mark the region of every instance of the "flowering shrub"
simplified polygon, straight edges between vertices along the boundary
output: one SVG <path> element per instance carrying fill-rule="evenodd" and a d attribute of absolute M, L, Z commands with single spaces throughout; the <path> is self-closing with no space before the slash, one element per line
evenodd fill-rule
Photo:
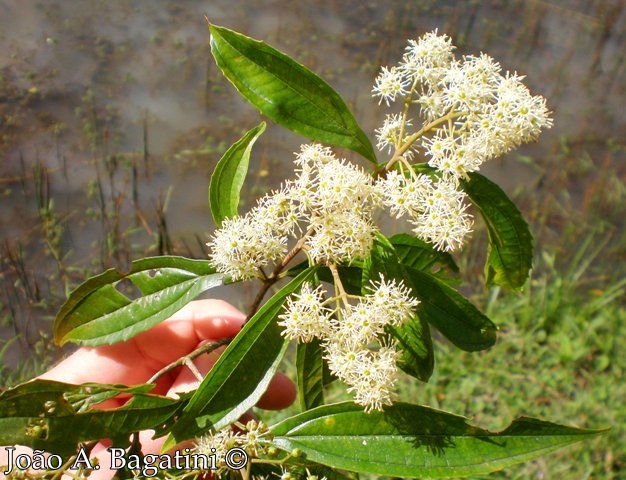
<path fill-rule="evenodd" d="M 70 341 L 85 345 L 103 345 L 123 341 L 161 322 L 199 294 L 215 286 L 252 279 L 261 285 L 245 325 L 195 392 L 172 400 L 147 393 L 144 385 L 124 388 L 123 393 L 142 399 L 140 403 L 98 416 L 118 448 L 136 449 L 129 439 L 136 430 L 151 428 L 166 438 L 165 449 L 195 438 L 195 453 L 211 461 L 200 467 L 161 468 L 172 478 L 196 478 L 209 469 L 218 478 L 238 469 L 246 479 L 253 475 L 317 478 L 347 477 L 346 471 L 402 477 L 443 477 L 484 474 L 540 455 L 598 433 L 526 418 L 514 421 L 505 431 L 494 433 L 467 424 L 464 418 L 430 408 L 396 401 L 395 386 L 401 371 L 425 382 L 432 373 L 435 353 L 429 328 L 436 328 L 457 347 L 472 352 L 493 346 L 497 327 L 451 285 L 450 274 L 459 270 L 450 252 L 460 250 L 471 232 L 476 211 L 485 222 L 489 233 L 485 283 L 515 290 L 521 288 L 528 276 L 532 258 L 532 237 L 519 211 L 499 187 L 477 172 L 483 163 L 533 139 L 552 124 L 544 98 L 531 95 L 518 74 L 502 73 L 499 64 L 485 54 L 456 58 L 450 38 L 434 32 L 410 41 L 398 66 L 382 67 L 371 92 L 378 102 L 394 109 L 375 132 L 383 162 L 339 95 L 311 71 L 269 46 L 222 27 L 211 25 L 211 48 L 218 66 L 241 94 L 269 119 L 309 139 L 295 156 L 295 175 L 240 215 L 238 205 L 253 146 L 265 129 L 265 122 L 248 131 L 221 157 L 208 187 L 211 211 L 218 228 L 210 235 L 208 260 L 162 257 L 136 260 L 127 274 L 111 270 L 88 280 L 72 293 L 55 320 L 55 338 L 60 344 Z M 120 393 L 120 385 L 74 386 L 38 381 L 8 390 L 0 400 L 0 443 L 17 443 L 70 455 L 80 451 L 81 443 L 103 436 L 90 428 L 93 411 L 80 406 L 104 395 Z M 270 427 L 256 420 L 242 426 L 236 420 L 259 400 L 292 340 L 296 342 L 296 372 L 302 412 Z M 60 397 L 79 399 L 64 410 L 62 423 L 48 412 L 41 415 L 14 407 L 17 397 L 41 404 Z M 325 388 L 336 379 L 342 381 L 354 401 L 327 405 L 324 399 Z M 384 217 L 405 217 L 412 233 L 386 234 Z M 367 169 L 342 159 L 333 147 L 351 150 L 368 161 Z M 113 287 L 122 280 L 130 280 L 141 293 L 140 298 L 128 298 Z M 41 432 L 10 426 L 13 417 L 33 417 Z M 228 453 L 236 450 L 250 462 L 234 466 Z M 263 304 L 263 299 L 277 283 L 280 288 Z M 114 421 L 121 412 L 126 421 Z"/>

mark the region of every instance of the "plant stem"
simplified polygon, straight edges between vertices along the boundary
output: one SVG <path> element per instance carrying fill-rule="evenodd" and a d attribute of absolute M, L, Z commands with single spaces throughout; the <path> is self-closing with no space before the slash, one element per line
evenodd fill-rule
<path fill-rule="evenodd" d="M 272 285 L 276 283 L 280 278 L 280 274 L 293 258 L 301 251 L 308 236 L 313 233 L 312 228 L 301 237 L 291 251 L 289 251 L 283 259 L 280 264 L 279 263 L 270 275 L 266 276 L 260 289 L 253 302 L 247 317 L 246 322 L 256 313 L 265 295 Z"/>
<path fill-rule="evenodd" d="M 444 123 L 467 114 L 467 112 L 450 111 L 449 113 L 431 122 L 420 129 L 420 130 L 409 136 L 403 144 L 397 147 L 392 157 L 382 170 L 386 171 L 390 170 L 402 157 L 406 153 L 416 140 L 432 129 Z"/>
<path fill-rule="evenodd" d="M 328 266 L 330 270 L 334 280 L 335 285 L 337 288 L 340 296 L 345 306 L 349 305 L 348 304 L 348 296 L 346 293 L 340 278 L 336 264 L 329 264 Z"/>
<path fill-rule="evenodd" d="M 62 465 L 59 469 L 55 471 L 51 479 L 52 480 L 60 479 L 62 476 L 70 467 L 74 462 L 77 458 L 77 455 L 74 455 L 70 457 L 66 463 Z"/>
<path fill-rule="evenodd" d="M 191 367 L 193 364 L 192 360 L 205 353 L 209 353 L 224 345 L 230 344 L 231 338 L 227 338 L 212 342 L 207 343 L 200 346 L 188 354 L 179 358 L 175 361 L 169 364 L 154 374 L 146 383 L 154 383 L 161 377 L 167 373 L 181 366 L 188 366 L 199 380 L 202 380 L 202 376 L 195 366 Z"/>

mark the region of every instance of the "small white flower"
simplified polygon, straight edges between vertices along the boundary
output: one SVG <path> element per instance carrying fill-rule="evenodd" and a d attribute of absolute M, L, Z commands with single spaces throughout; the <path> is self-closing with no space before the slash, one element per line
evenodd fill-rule
<path fill-rule="evenodd" d="M 370 351 L 368 355 L 363 356 L 358 363 L 354 364 L 355 369 L 346 383 L 350 384 L 348 391 L 353 393 L 355 403 L 363 406 L 365 411 L 382 410 L 383 406 L 392 404 L 395 396 L 394 387 L 397 380 L 397 368 L 396 363 L 400 355 L 396 350 L 395 343 L 381 347 L 378 351 Z"/>
<path fill-rule="evenodd" d="M 453 182 L 443 179 L 434 184 L 429 192 L 421 200 L 421 212 L 411 218 L 411 222 L 415 227 L 413 231 L 420 238 L 434 245 L 438 250 L 451 251 L 461 248 L 467 236 L 472 230 L 472 216 L 466 212 L 467 205 L 464 200 L 466 195 L 463 191 L 457 189 Z"/>
<path fill-rule="evenodd" d="M 382 151 L 387 147 L 390 153 L 401 144 L 402 140 L 401 136 L 404 130 L 412 126 L 410 120 L 403 121 L 402 116 L 395 114 L 386 115 L 385 121 L 382 127 L 376 130 L 377 140 L 378 138 L 377 148 Z"/>
<path fill-rule="evenodd" d="M 349 384 L 355 381 L 355 377 L 369 354 L 369 350 L 362 344 L 350 344 L 332 339 L 328 339 L 324 346 L 326 353 L 324 357 L 327 361 L 331 373 L 343 381 Z"/>
<path fill-rule="evenodd" d="M 516 145 L 536 139 L 542 128 L 550 128 L 552 124 L 546 105 L 545 99 L 540 96 L 532 96 L 526 86 L 520 81 L 525 77 L 507 74 L 498 87 L 498 91 L 497 108 L 500 112 L 503 118 L 506 118 L 511 124 L 512 128 L 517 134 L 518 139 L 513 139 L 513 143 Z"/>
<path fill-rule="evenodd" d="M 379 336 L 384 334 L 384 327 L 387 323 L 387 318 L 375 311 L 370 308 L 370 303 L 365 298 L 356 305 L 348 306 L 342 310 L 341 319 L 331 320 L 332 338 L 336 341 L 344 345 L 356 348 L 359 346 L 365 346 L 376 341 Z"/>
<path fill-rule="evenodd" d="M 422 199 L 427 193 L 431 187 L 432 182 L 428 176 L 421 174 L 414 177 L 407 178 L 399 172 L 395 170 L 387 173 L 386 178 L 379 180 L 377 184 L 381 193 L 383 204 L 389 208 L 391 213 L 394 217 L 399 218 L 405 215 L 415 215 L 420 208 Z"/>
<path fill-rule="evenodd" d="M 296 154 L 295 164 L 301 168 L 309 168 L 313 167 L 316 168 L 336 158 L 331 149 L 320 144 L 316 143 L 314 144 L 305 144 L 301 145 L 301 151 Z"/>
<path fill-rule="evenodd" d="M 429 90 L 420 96 L 417 101 L 421 108 L 421 115 L 425 118 L 428 123 L 444 116 L 447 112 L 447 107 L 444 101 L 444 97 L 441 90 Z"/>
<path fill-rule="evenodd" d="M 403 96 L 407 94 L 406 87 L 410 84 L 410 80 L 405 77 L 402 70 L 395 67 L 388 68 L 386 67 L 382 67 L 381 71 L 375 81 L 375 85 L 372 91 L 374 97 L 379 97 L 379 104 L 384 100 L 388 107 L 390 102 L 394 102 L 397 96 Z"/>
<path fill-rule="evenodd" d="M 285 328 L 281 334 L 290 339 L 294 339 L 300 342 L 309 342 L 314 338 L 323 338 L 327 333 L 329 326 L 328 318 L 330 313 L 324 306 L 324 300 L 325 290 L 320 286 L 313 288 L 309 282 L 302 284 L 300 293 L 289 297 L 286 303 L 285 313 L 279 315 L 279 325 Z"/>
<path fill-rule="evenodd" d="M 516 74 L 501 75 L 501 66 L 489 56 L 483 53 L 477 56 L 465 56 L 459 60 L 455 59 L 450 38 L 435 31 L 427 34 L 416 40 L 410 40 L 399 66 L 384 69 L 377 81 L 377 95 L 390 100 L 381 93 L 380 85 L 383 80 L 394 77 L 401 78 L 408 99 L 419 107 L 420 116 L 430 123 L 448 115 L 452 116 L 450 121 L 426 130 L 419 144 L 425 147 L 429 165 L 456 179 L 465 178 L 468 172 L 479 170 L 481 164 L 518 146 L 522 143 L 535 140 L 543 128 L 551 128 L 552 122 L 544 97 L 532 96 L 522 82 L 523 77 Z M 393 149 L 410 137 L 409 123 L 402 124 L 402 118 L 396 115 L 387 117 L 383 126 L 376 131 L 379 149 Z M 408 145 L 408 152 L 413 153 L 414 145 Z"/>
<path fill-rule="evenodd" d="M 286 254 L 286 249 L 287 238 L 274 230 L 275 225 L 275 218 L 265 208 L 256 208 L 244 217 L 236 217 L 224 220 L 222 227 L 215 232 L 211 241 L 207 243 L 210 249 L 210 262 L 219 272 L 229 275 L 235 280 L 252 278 L 259 275 L 259 268 L 265 267 Z"/>
<path fill-rule="evenodd" d="M 365 207 L 372 204 L 377 193 L 374 187 L 372 176 L 366 173 L 355 165 L 343 161 L 333 160 L 321 166 L 318 170 L 317 190 L 311 207 L 314 212 L 320 211 L 331 212 L 339 210 L 352 210 L 358 205 Z"/>
<path fill-rule="evenodd" d="M 314 233 L 308 238 L 306 243 L 309 254 L 316 262 L 325 264 L 330 263 L 340 264 L 344 262 L 349 263 L 356 259 L 363 259 L 370 253 L 375 235 L 378 230 L 374 224 L 356 211 L 344 210 L 334 213 L 330 212 L 313 218 L 311 223 Z"/>
<path fill-rule="evenodd" d="M 372 315 L 377 317 L 382 326 L 388 325 L 397 326 L 403 325 L 410 320 L 419 301 L 411 295 L 411 290 L 401 282 L 399 283 L 393 280 L 386 281 L 381 273 L 379 281 L 371 281 L 371 293 L 366 296 L 367 306 Z"/>
<path fill-rule="evenodd" d="M 443 128 L 438 130 L 434 136 L 423 140 L 422 145 L 430 159 L 428 163 L 430 166 L 455 177 L 465 177 L 468 172 L 476 171 L 483 162 L 483 157 L 480 156 L 481 150 L 477 145 L 469 143 L 472 137 L 465 135 L 455 135 L 456 132 Z"/>
<path fill-rule="evenodd" d="M 195 440 L 195 452 L 215 459 L 215 464 L 219 469 L 213 473 L 218 474 L 222 473 L 228 469 L 225 460 L 225 456 L 228 450 L 241 444 L 242 437 L 233 431 L 230 426 L 214 433 L 209 433 Z"/>
<path fill-rule="evenodd" d="M 243 433 L 239 436 L 241 448 L 245 449 L 248 454 L 255 457 L 258 457 L 260 453 L 265 453 L 266 449 L 266 444 L 269 436 L 269 428 L 261 421 L 251 420 L 246 423 Z"/>
<path fill-rule="evenodd" d="M 453 58 L 453 52 L 455 48 L 451 42 L 451 38 L 446 35 L 438 35 L 436 30 L 424 35 L 417 40 L 409 40 L 405 55 L 401 64 L 403 69 L 409 71 L 415 71 L 416 66 L 423 65 L 433 68 L 447 68 L 450 64 Z"/>

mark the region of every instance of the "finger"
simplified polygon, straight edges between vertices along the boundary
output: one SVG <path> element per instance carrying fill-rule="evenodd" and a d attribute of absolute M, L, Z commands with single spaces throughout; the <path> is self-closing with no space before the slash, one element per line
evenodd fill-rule
<path fill-rule="evenodd" d="M 167 394 L 168 397 L 178 398 L 178 394 L 190 391 L 196 389 L 201 382 L 188 367 L 184 367 L 180 372 L 172 384 Z M 205 355 L 200 356 L 194 360 L 194 364 L 202 376 L 206 375 L 218 359 L 225 348 L 224 346 Z M 159 453 L 166 437 L 152 439 L 152 431 L 146 432 L 141 432 L 142 451 L 145 453 Z M 181 449 L 192 446 L 192 441 L 177 445 L 176 449 Z"/>
<path fill-rule="evenodd" d="M 214 299 L 206 299 L 192 302 L 188 304 L 165 321 L 149 330 L 142 333 L 134 338 L 135 344 L 143 356 L 152 363 L 155 372 L 164 366 L 191 352 L 202 340 L 215 340 L 225 338 L 233 338 L 240 331 L 245 319 L 245 315 L 227 302 Z"/>
<path fill-rule="evenodd" d="M 267 390 L 259 400 L 257 404 L 258 407 L 269 410 L 277 410 L 286 408 L 292 404 L 295 400 L 297 395 L 296 387 L 292 380 L 284 374 L 277 372 L 271 380 Z"/>
<path fill-rule="evenodd" d="M 189 303 L 167 320 L 147 331 L 141 333 L 129 341 L 107 346 L 80 349 L 44 374 L 40 378 L 79 384 L 87 382 L 136 384 L 143 383 L 164 366 L 191 352 L 203 339 L 233 338 L 240 330 L 245 320 L 245 315 L 226 302 L 219 300 L 200 300 Z M 167 375 L 160 380 L 160 385 L 156 392 L 163 393 L 167 391 L 175 377 Z"/>
<path fill-rule="evenodd" d="M 95 382 L 108 384 L 117 383 L 123 383 L 127 384 L 140 383 L 151 370 L 144 363 L 144 359 L 136 348 L 128 348 L 127 341 L 122 344 L 92 348 L 81 348 L 39 377 L 43 379 L 55 380 L 73 384 L 79 384 L 87 382 Z"/>

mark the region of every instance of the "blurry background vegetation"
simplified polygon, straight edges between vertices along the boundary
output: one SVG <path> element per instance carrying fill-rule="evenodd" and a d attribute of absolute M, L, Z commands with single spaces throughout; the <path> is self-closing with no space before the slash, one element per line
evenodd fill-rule
<path fill-rule="evenodd" d="M 407 40 L 434 29 L 451 36 L 460 54 L 486 52 L 501 62 L 503 68 L 525 74 L 532 91 L 547 96 L 556 124 L 534 144 L 512 153 L 482 169 L 514 198 L 529 222 L 536 239 L 535 268 L 523 294 L 483 289 L 484 232 L 478 224 L 473 241 L 459 258 L 466 283 L 464 290 L 501 328 L 498 344 L 488 352 L 466 354 L 438 341 L 435 374 L 427 386 L 408 379 L 401 387 L 400 397 L 468 416 L 480 426 L 500 430 L 516 416 L 529 415 L 584 427 L 614 426 L 611 434 L 489 478 L 626 478 L 626 387 L 624 383 L 626 332 L 626 239 L 624 228 L 626 189 L 626 2 L 620 0 L 364 1 L 360 0 L 300 2 L 259 0 L 45 1 L 1 0 L 0 5 L 0 235 L 0 389 L 42 371 L 62 353 L 50 341 L 53 316 L 69 291 L 90 275 L 146 255 L 178 254 L 205 259 L 204 243 L 213 227 L 205 192 L 210 174 L 226 147 L 260 119 L 220 75 L 209 54 L 205 13 L 211 21 L 263 40 L 293 56 L 327 80 L 348 101 L 364 129 L 371 132 L 382 122 L 383 112 L 370 97 L 371 85 L 380 65 L 397 62 Z M 247 204 L 288 175 L 301 139 L 272 125 L 256 147 L 247 189 Z M 255 293 L 242 288 L 213 292 L 244 308 Z"/>

